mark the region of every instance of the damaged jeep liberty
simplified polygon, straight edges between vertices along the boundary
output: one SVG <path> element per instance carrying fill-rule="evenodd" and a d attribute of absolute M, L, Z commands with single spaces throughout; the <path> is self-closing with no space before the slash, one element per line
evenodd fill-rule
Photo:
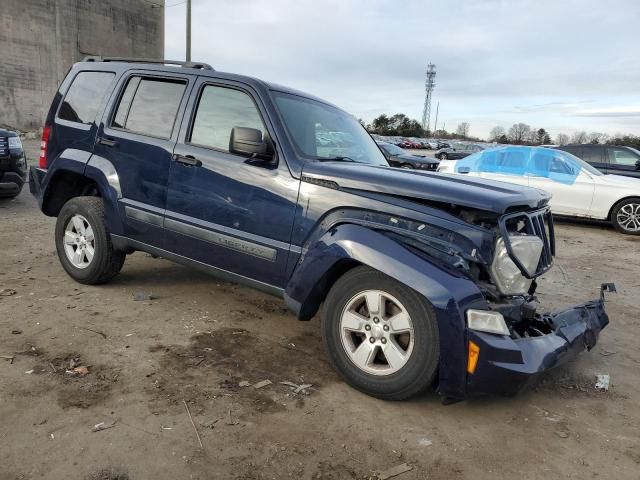
<path fill-rule="evenodd" d="M 121 271 L 127 255 L 141 250 L 281 297 L 300 320 L 310 320 L 322 307 L 321 330 L 331 364 L 351 386 L 382 399 L 406 399 L 433 386 L 446 402 L 487 394 L 513 395 L 543 372 L 594 346 L 600 332 L 609 322 L 604 306 L 604 290 L 614 290 L 613 284 L 603 284 L 600 297 L 555 313 L 540 313 L 535 295 L 537 278 L 552 267 L 555 247 L 552 217 L 548 207 L 549 195 L 541 190 L 482 179 L 390 168 L 380 148 L 354 117 L 325 101 L 291 89 L 244 76 L 217 72 L 207 64 L 197 63 L 89 57 L 73 66 L 57 91 L 44 125 L 39 166 L 30 168 L 30 188 L 45 215 L 56 217 L 55 240 L 60 263 L 73 280 L 87 284 L 106 283 Z"/>

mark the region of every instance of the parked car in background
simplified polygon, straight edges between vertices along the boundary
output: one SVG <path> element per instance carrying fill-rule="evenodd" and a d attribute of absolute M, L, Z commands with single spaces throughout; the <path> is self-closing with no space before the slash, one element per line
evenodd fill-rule
<path fill-rule="evenodd" d="M 552 195 L 550 204 L 553 214 L 610 221 L 617 230 L 625 234 L 640 235 L 640 179 L 604 174 L 585 161 L 565 151 L 538 147 L 524 147 L 510 146 L 485 150 L 460 160 L 441 161 L 438 171 L 442 173 L 453 173 L 512 183 L 542 189 Z"/>
<path fill-rule="evenodd" d="M 588 144 L 577 144 L 573 145 L 566 145 L 556 148 L 570 153 L 580 158 L 593 166 L 605 174 L 613 174 L 626 176 L 640 178 L 640 151 L 630 147 L 610 145 Z"/>
<path fill-rule="evenodd" d="M 441 148 L 435 153 L 435 157 L 442 160 L 449 159 L 460 159 L 470 155 L 474 153 L 482 151 L 484 148 L 477 145 L 469 144 L 455 144 L 448 147 Z"/>
<path fill-rule="evenodd" d="M 388 162 L 393 167 L 409 169 L 418 169 L 435 171 L 440 161 L 433 158 L 413 155 L 409 154 L 400 147 L 384 142 L 377 142 L 377 143 Z"/>
<path fill-rule="evenodd" d="M 163 61 L 139 63 L 97 57 L 74 65 L 60 86 L 46 117 L 39 166 L 31 168 L 30 186 L 44 214 L 56 218 L 54 237 L 60 264 L 73 279 L 84 284 L 104 284 L 120 272 L 127 255 L 139 249 L 281 297 L 300 320 L 311 320 L 322 307 L 321 332 L 331 363 L 349 384 L 371 395 L 390 400 L 404 399 L 429 389 L 433 383 L 445 401 L 493 393 L 512 395 L 549 369 L 594 346 L 601 331 L 609 322 L 602 297 L 554 314 L 536 313 L 535 281 L 552 267 L 555 248 L 548 192 L 487 181 L 390 168 L 379 147 L 351 114 L 315 97 L 253 78 L 215 71 L 207 64 Z M 346 141 L 339 156 L 321 154 L 328 139 Z"/>
<path fill-rule="evenodd" d="M 0 129 L 0 198 L 14 198 L 20 193 L 27 178 L 27 159 L 19 135 L 15 132 L 3 129 Z"/>

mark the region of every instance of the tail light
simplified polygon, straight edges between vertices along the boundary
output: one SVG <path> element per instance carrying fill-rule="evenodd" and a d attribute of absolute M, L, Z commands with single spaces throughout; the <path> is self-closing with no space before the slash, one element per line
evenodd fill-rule
<path fill-rule="evenodd" d="M 45 125 L 42 135 L 41 140 L 40 154 L 39 161 L 39 168 L 47 168 L 47 149 L 50 136 L 51 132 L 51 126 Z"/>

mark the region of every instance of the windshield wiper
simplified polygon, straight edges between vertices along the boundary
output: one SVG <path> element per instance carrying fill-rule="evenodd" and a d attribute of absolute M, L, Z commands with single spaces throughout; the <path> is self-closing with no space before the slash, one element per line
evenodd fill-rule
<path fill-rule="evenodd" d="M 315 158 L 319 161 L 342 161 L 356 163 L 367 163 L 365 162 L 358 161 L 346 156 L 336 156 L 334 157 L 317 157 Z"/>

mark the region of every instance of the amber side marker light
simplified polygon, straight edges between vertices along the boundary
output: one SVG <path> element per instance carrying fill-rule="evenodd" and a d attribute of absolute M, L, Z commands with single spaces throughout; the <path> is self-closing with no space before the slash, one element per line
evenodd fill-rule
<path fill-rule="evenodd" d="M 479 346 L 472 341 L 468 341 L 468 357 L 467 370 L 468 374 L 473 374 L 476 368 L 479 356 L 480 350 Z"/>

